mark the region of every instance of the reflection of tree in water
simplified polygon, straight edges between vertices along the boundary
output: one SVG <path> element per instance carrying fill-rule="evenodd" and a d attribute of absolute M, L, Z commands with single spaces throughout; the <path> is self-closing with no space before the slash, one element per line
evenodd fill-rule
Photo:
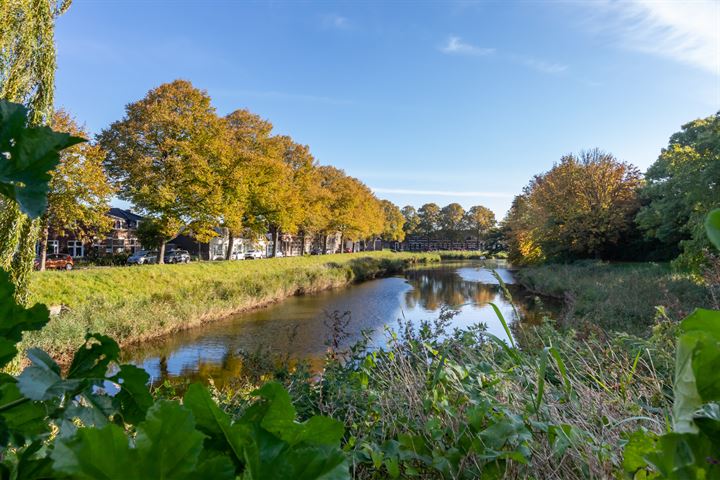
<path fill-rule="evenodd" d="M 407 272 L 406 277 L 409 283 L 414 288 L 405 294 L 406 305 L 411 308 L 419 306 L 426 310 L 435 311 L 445 305 L 453 307 L 468 303 L 482 305 L 494 301 L 500 291 L 499 286 L 464 280 L 455 270 L 438 270 L 428 271 L 417 270 Z"/>

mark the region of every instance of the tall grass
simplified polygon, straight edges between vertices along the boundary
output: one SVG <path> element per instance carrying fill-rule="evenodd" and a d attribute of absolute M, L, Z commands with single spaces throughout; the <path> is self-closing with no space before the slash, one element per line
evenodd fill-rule
<path fill-rule="evenodd" d="M 387 348 L 381 351 L 360 343 L 344 355 L 333 352 L 328 356 L 320 380 L 307 370 L 265 363 L 265 376 L 256 361 L 248 365 L 257 379 L 278 378 L 284 380 L 304 418 L 320 413 L 342 421 L 346 428 L 344 449 L 351 455 L 353 479 L 391 478 L 456 479 L 490 478 L 547 479 L 621 478 L 623 470 L 623 448 L 626 438 L 639 427 L 661 434 L 671 407 L 672 342 L 674 331 L 671 322 L 660 323 L 654 335 L 646 340 L 622 334 L 581 339 L 555 329 L 550 321 L 540 326 L 523 325 L 516 332 L 525 348 L 516 351 L 489 339 L 480 327 L 447 333 L 451 312 L 414 330 L 408 323 L 389 335 Z M 236 388 L 226 383 L 217 394 L 228 411 L 240 414 L 247 406 L 249 385 L 241 378 Z"/>
<path fill-rule="evenodd" d="M 661 307 L 664 314 L 675 320 L 681 319 L 695 308 L 709 306 L 711 301 L 707 287 L 698 279 L 688 274 L 672 272 L 667 264 L 645 263 L 633 263 L 613 264 L 592 261 L 570 264 L 553 264 L 522 269 L 517 272 L 516 277 L 531 292 L 561 298 L 565 304 L 565 313 L 559 321 L 564 326 L 576 328 L 597 326 L 601 328 L 647 335 L 658 312 L 656 307 Z"/>
<path fill-rule="evenodd" d="M 63 310 L 42 331 L 27 336 L 23 346 L 36 346 L 44 349 L 62 361 L 65 355 L 82 343 L 86 331 L 112 335 L 122 346 L 195 326 L 241 311 L 261 306 L 293 295 L 343 286 L 351 282 L 399 272 L 410 263 L 439 261 L 438 255 L 379 252 L 366 252 L 357 254 L 269 259 L 257 261 L 207 262 L 184 265 L 159 265 L 101 268 L 63 272 L 35 272 L 31 280 L 31 301 L 53 306 L 61 305 Z"/>

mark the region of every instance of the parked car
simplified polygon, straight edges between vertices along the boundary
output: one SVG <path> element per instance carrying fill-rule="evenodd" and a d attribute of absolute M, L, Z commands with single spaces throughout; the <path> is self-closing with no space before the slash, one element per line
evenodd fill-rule
<path fill-rule="evenodd" d="M 188 251 L 184 250 L 172 250 L 165 253 L 164 259 L 164 263 L 170 263 L 174 264 L 181 263 L 190 263 L 190 255 Z"/>
<path fill-rule="evenodd" d="M 322 248 L 316 247 L 314 248 L 312 248 L 310 252 L 310 255 L 321 255 L 329 252 L 323 250 Z"/>
<path fill-rule="evenodd" d="M 246 251 L 244 257 L 246 259 L 258 259 L 265 258 L 265 254 L 266 253 L 261 250 L 249 249 L 251 250 Z"/>
<path fill-rule="evenodd" d="M 158 251 L 150 251 L 142 250 L 135 253 L 128 257 L 127 264 L 130 265 L 154 264 L 157 263 Z"/>
<path fill-rule="evenodd" d="M 46 254 L 45 269 L 57 269 L 72 270 L 74 267 L 74 263 L 73 259 L 70 255 L 66 254 Z M 34 264 L 35 268 L 38 269 L 40 268 L 40 259 L 36 257 Z"/>

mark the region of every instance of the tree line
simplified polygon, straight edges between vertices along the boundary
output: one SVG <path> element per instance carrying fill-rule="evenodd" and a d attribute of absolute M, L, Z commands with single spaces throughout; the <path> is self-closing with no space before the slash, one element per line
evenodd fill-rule
<path fill-rule="evenodd" d="M 703 220 L 706 213 L 720 205 L 720 113 L 690 122 L 670 137 L 669 143 L 644 175 L 634 166 L 598 149 L 563 156 L 549 171 L 535 176 L 515 199 L 503 223 L 503 231 L 509 245 L 511 259 L 517 263 L 530 264 L 548 261 L 564 261 L 588 258 L 611 260 L 673 260 L 675 267 L 699 270 L 710 254 L 711 246 L 704 232 Z"/>
<path fill-rule="evenodd" d="M 459 203 L 452 203 L 442 208 L 434 203 L 427 203 L 417 209 L 409 205 L 402 208 L 401 212 L 405 219 L 404 228 L 406 235 L 416 235 L 422 237 L 428 241 L 434 238 L 452 241 L 461 241 L 469 235 L 474 237 L 476 241 L 476 248 L 480 248 L 483 239 L 487 239 L 491 231 L 497 223 L 494 213 L 486 207 L 479 205 L 471 207 L 467 212 Z"/>
<path fill-rule="evenodd" d="M 75 146 L 63 152 L 60 166 L 51 183 L 50 206 L 44 217 L 41 244 L 44 258 L 49 230 L 100 234 L 109 227 L 104 214 L 112 194 L 128 201 L 149 216 L 141 225 L 143 238 L 153 239 L 159 248 L 159 262 L 163 260 L 165 243 L 180 233 L 191 235 L 200 241 L 206 241 L 217 235 L 217 227 L 222 227 L 230 234 L 225 258 L 231 258 L 234 241 L 239 238 L 254 238 L 269 232 L 273 235 L 273 255 L 281 234 L 301 235 L 302 239 L 322 237 L 326 245 L 328 235 L 339 234 L 341 247 L 345 240 L 358 241 L 379 237 L 389 241 L 402 241 L 405 235 L 404 218 L 397 206 L 386 200 L 379 200 L 366 185 L 335 167 L 318 165 L 307 146 L 296 143 L 289 136 L 274 134 L 272 123 L 247 110 L 238 109 L 225 116 L 218 115 L 208 94 L 184 80 L 176 80 L 153 89 L 142 99 L 126 106 L 125 116 L 102 131 L 93 142 Z M 65 111 L 58 111 L 51 119 L 53 127 L 82 136 L 88 135 Z"/>

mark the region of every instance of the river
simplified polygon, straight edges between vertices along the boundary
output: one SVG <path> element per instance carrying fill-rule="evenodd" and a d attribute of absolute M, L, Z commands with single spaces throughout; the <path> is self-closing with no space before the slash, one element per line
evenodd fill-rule
<path fill-rule="evenodd" d="M 175 333 L 162 339 L 142 344 L 128 350 L 125 359 L 146 369 L 154 382 L 177 377 L 222 379 L 232 375 L 237 367 L 239 352 L 267 351 L 292 358 L 319 359 L 325 354 L 330 336 L 329 320 L 335 312 L 347 321 L 346 336 L 340 344 L 347 346 L 360 339 L 363 331 L 371 331 L 372 344 L 381 349 L 386 337 L 385 326 L 396 328 L 398 318 L 416 325 L 423 320 L 432 320 L 438 317 L 443 306 L 452 306 L 458 310 L 451 323 L 452 327 L 464 327 L 484 322 L 488 332 L 507 340 L 507 334 L 489 303 L 495 303 L 509 323 L 518 321 L 537 322 L 541 309 L 534 298 L 514 283 L 512 272 L 501 264 L 493 266 L 510 290 L 522 319 L 518 319 L 487 264 L 479 261 L 462 261 L 423 266 L 407 270 L 403 275 L 372 280 L 345 288 L 326 291 L 311 295 L 295 296 L 261 309 L 247 312 L 197 328 Z"/>

